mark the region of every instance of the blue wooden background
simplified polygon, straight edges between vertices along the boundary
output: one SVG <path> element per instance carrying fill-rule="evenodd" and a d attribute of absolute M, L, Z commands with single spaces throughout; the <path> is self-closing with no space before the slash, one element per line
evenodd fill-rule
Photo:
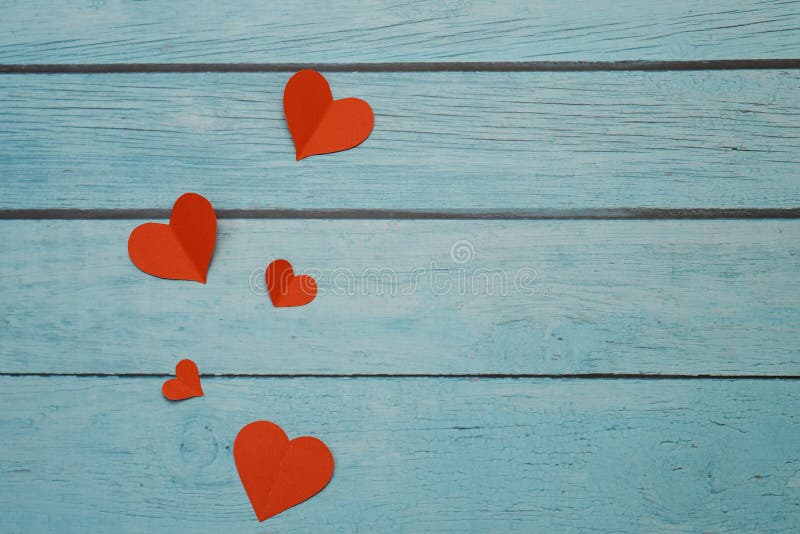
<path fill-rule="evenodd" d="M 800 59 L 800 1 L 631 1 L 417 0 L 288 2 L 185 0 L 2 0 L 0 4 L 0 303 L 0 531 L 5 532 L 648 532 L 797 532 L 800 519 L 800 62 L 766 69 L 764 61 Z M 332 481 L 321 495 L 262 524 L 257 523 L 235 471 L 230 447 L 239 428 L 256 419 L 276 420 L 292 436 L 312 434 L 329 443 L 338 464 Z M 376 110 L 373 136 L 356 150 L 297 162 L 281 110 L 282 87 L 293 71 L 282 63 L 318 63 L 337 96 L 363 96 Z M 174 199 L 187 190 L 207 195 L 223 217 L 207 285 L 161 280 L 140 273 L 127 258 L 127 234 L 141 221 L 165 218 Z M 319 280 L 320 296 L 308 307 L 277 310 L 270 305 L 260 278 L 270 258 L 284 257 Z M 184 356 L 198 361 L 207 396 L 172 405 L 160 395 L 160 385 Z M 649 61 L 649 72 L 606 62 Z M 687 71 L 674 61 L 709 61 Z"/>

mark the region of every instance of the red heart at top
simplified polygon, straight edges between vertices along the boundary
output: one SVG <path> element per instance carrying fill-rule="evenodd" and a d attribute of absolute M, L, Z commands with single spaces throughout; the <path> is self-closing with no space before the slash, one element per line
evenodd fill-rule
<path fill-rule="evenodd" d="M 168 399 L 173 401 L 186 399 L 204 395 L 201 385 L 199 371 L 197 365 L 191 359 L 183 359 L 176 366 L 176 378 L 168 380 L 162 385 L 162 394 Z"/>
<path fill-rule="evenodd" d="M 234 459 L 242 483 L 259 521 L 272 517 L 308 499 L 323 489 L 332 478 L 334 467 L 333 457 L 327 446 L 317 438 L 307 436 L 296 438 L 290 441 L 284 431 L 277 425 L 268 421 L 255 421 L 241 429 L 234 441 Z"/>
<path fill-rule="evenodd" d="M 305 275 L 295 276 L 292 266 L 287 260 L 279 259 L 270 263 L 265 272 L 266 288 L 275 307 L 288 307 L 301 306 L 313 301 L 317 293 L 317 283 L 311 276 Z"/>
<path fill-rule="evenodd" d="M 328 83 L 322 74 L 313 70 L 302 70 L 291 77 L 285 86 L 284 95 L 284 111 L 290 132 L 295 145 L 297 160 L 313 155 L 335 152 L 355 147 L 364 141 L 372 131 L 374 122 L 372 109 L 366 101 L 356 98 L 349 98 L 334 100 Z"/>
<path fill-rule="evenodd" d="M 149 222 L 136 227 L 130 235 L 128 243 L 129 256 L 135 265 L 144 272 L 161 278 L 198 281 L 205 284 L 208 268 L 214 251 L 217 225 L 214 209 L 208 200 L 196 193 L 186 193 L 177 199 L 173 207 L 169 224 L 164 224 Z"/>

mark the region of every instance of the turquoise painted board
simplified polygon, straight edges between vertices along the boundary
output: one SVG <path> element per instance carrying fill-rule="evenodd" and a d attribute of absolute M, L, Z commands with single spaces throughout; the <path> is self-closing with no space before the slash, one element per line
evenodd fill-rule
<path fill-rule="evenodd" d="M 166 208 L 184 191 L 200 191 L 219 208 L 482 210 L 581 209 L 628 207 L 717 208 L 800 207 L 800 184 L 797 177 L 800 149 L 800 77 L 793 71 L 730 71 L 689 73 L 392 73 L 330 74 L 335 95 L 366 97 L 377 112 L 374 134 L 360 147 L 334 156 L 318 156 L 297 163 L 282 111 L 282 92 L 288 73 L 0 76 L 0 167 L 5 178 L 0 183 L 0 209 L 39 208 Z"/>
<path fill-rule="evenodd" d="M 577 0 L 515 0 L 499 2 L 460 0 L 360 0 L 286 2 L 255 0 L 224 2 L 209 0 L 133 1 L 6 0 L 0 4 L 3 31 L 0 37 L 0 63 L 227 62 L 340 62 L 551 60 L 590 60 L 784 58 L 800 57 L 800 16 L 796 3 L 778 0 L 751 2 L 742 0 L 672 1 L 597 0 L 590 3 Z"/>
<path fill-rule="evenodd" d="M 547 373 L 800 374 L 800 284 L 800 220 L 631 221 L 352 221 L 223 220 L 207 284 L 161 280 L 142 273 L 129 261 L 126 244 L 130 231 L 142 221 L 3 221 L 0 225 L 0 318 L 0 372 L 167 373 L 180 358 L 193 357 L 207 373 Z M 270 259 L 288 258 L 298 270 L 311 273 L 319 280 L 320 296 L 305 308 L 273 309 L 264 289 L 263 272 Z"/>
<path fill-rule="evenodd" d="M 800 390 L 796 381 L 347 379 L 205 379 L 206 397 L 171 405 L 160 396 L 161 378 L 0 378 L 0 433 L 2 440 L 0 515 L 5 532 L 441 532 L 571 532 L 591 529 L 602 532 L 790 532 L 800 530 L 800 461 L 798 457 Z M 279 422 L 292 437 L 311 433 L 329 444 L 338 466 L 328 487 L 310 501 L 258 525 L 237 476 L 230 449 L 240 426 L 264 418 Z"/>

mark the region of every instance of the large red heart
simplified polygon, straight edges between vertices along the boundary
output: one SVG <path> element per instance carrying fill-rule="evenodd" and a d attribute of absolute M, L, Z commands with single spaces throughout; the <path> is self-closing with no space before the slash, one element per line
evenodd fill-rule
<path fill-rule="evenodd" d="M 284 89 L 284 111 L 290 132 L 295 145 L 297 160 L 313 155 L 335 152 L 355 147 L 364 141 L 372 131 L 374 119 L 372 110 L 368 103 L 358 98 L 349 98 L 334 100 L 328 83 L 322 74 L 313 70 L 302 70 L 291 77 Z"/>
<path fill-rule="evenodd" d="M 332 478 L 334 467 L 333 457 L 327 446 L 317 438 L 307 436 L 296 438 L 290 441 L 284 431 L 277 425 L 268 421 L 255 421 L 241 429 L 234 441 L 234 458 L 241 481 L 259 521 L 272 517 L 308 499 L 323 489 Z"/>
<path fill-rule="evenodd" d="M 136 227 L 130 235 L 128 243 L 129 256 L 135 265 L 144 272 L 161 278 L 198 281 L 205 284 L 209 265 L 213 254 L 215 244 L 217 225 L 214 209 L 208 200 L 196 193 L 186 193 L 177 199 L 173 207 L 169 224 L 164 224 L 149 222 Z"/>
<path fill-rule="evenodd" d="M 265 272 L 266 288 L 275 307 L 288 307 L 301 306 L 313 301 L 317 293 L 317 283 L 311 276 L 305 275 L 295 276 L 292 266 L 287 260 L 279 259 L 270 263 Z"/>
<path fill-rule="evenodd" d="M 183 359 L 176 366 L 176 378 L 168 380 L 162 385 L 162 394 L 168 399 L 174 401 L 186 399 L 193 397 L 203 396 L 199 372 L 197 365 L 191 359 Z"/>

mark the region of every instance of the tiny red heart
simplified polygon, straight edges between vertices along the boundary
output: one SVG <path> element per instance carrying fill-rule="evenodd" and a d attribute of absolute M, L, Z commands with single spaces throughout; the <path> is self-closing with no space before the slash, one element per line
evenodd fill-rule
<path fill-rule="evenodd" d="M 259 521 L 272 517 L 308 499 L 323 489 L 331 479 L 334 471 L 334 459 L 327 445 L 317 438 L 306 436 L 289 440 L 285 432 L 277 425 L 268 421 L 257 421 L 247 425 L 241 429 L 234 441 L 234 459 L 242 483 Z"/>
<path fill-rule="evenodd" d="M 302 306 L 314 300 L 317 293 L 317 283 L 310 275 L 295 275 L 291 265 L 287 260 L 279 259 L 270 263 L 265 272 L 266 288 L 275 307 L 289 307 Z"/>
<path fill-rule="evenodd" d="M 130 235 L 128 243 L 129 256 L 134 264 L 145 273 L 167 279 L 190 280 L 205 283 L 208 269 L 214 250 L 217 226 L 216 216 L 212 206 L 208 200 L 196 193 L 186 193 L 177 199 L 173 207 L 169 224 L 148 222 L 135 228 Z"/>
<path fill-rule="evenodd" d="M 373 112 L 369 104 L 363 100 L 356 98 L 349 98 L 334 100 L 328 83 L 323 75 L 313 70 L 302 70 L 291 77 L 284 90 L 284 111 L 289 129 L 295 145 L 297 160 L 314 155 L 342 151 L 359 145 L 370 135 L 374 124 Z"/>
<path fill-rule="evenodd" d="M 191 359 L 183 359 L 176 366 L 176 378 L 168 380 L 162 385 L 162 394 L 168 399 L 174 401 L 197 397 L 204 395 L 201 385 L 199 371 L 197 365 Z"/>

